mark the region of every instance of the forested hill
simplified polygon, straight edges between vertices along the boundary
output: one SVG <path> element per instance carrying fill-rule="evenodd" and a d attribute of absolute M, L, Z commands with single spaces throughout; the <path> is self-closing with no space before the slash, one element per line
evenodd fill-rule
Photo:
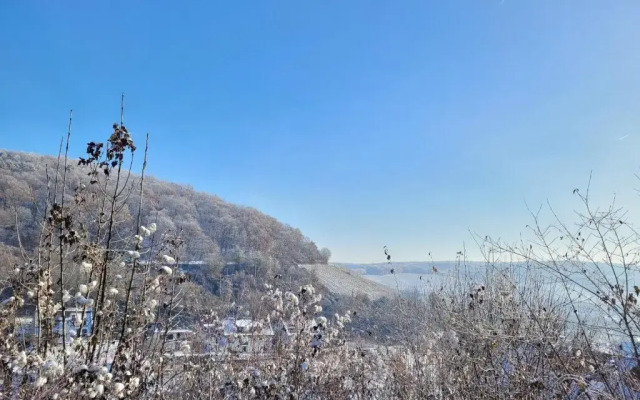
<path fill-rule="evenodd" d="M 189 187 L 159 180 L 152 177 L 145 177 L 144 186 L 142 222 L 148 224 L 156 222 L 159 231 L 181 231 L 185 241 L 185 258 L 191 260 L 205 260 L 209 265 L 229 261 L 236 261 L 240 257 L 258 258 L 286 266 L 308 263 L 324 262 L 316 245 L 302 234 L 300 230 L 281 223 L 275 219 L 253 208 L 234 205 L 212 195 L 196 191 Z M 47 172 L 50 186 L 54 184 L 56 168 L 56 157 L 0 150 L 0 243 L 17 248 L 20 242 L 27 249 L 33 249 L 37 244 L 47 198 Z M 78 166 L 77 160 L 69 160 L 66 191 L 69 202 L 73 203 L 74 189 L 84 184 L 89 185 L 86 167 Z M 123 224 L 133 225 L 140 197 L 138 191 L 132 189 L 120 213 Z M 139 180 L 139 176 L 133 174 L 127 183 L 133 188 Z"/>

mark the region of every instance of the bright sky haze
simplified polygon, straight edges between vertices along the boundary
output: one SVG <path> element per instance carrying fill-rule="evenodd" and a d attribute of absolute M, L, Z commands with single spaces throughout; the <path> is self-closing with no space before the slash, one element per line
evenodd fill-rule
<path fill-rule="evenodd" d="M 594 199 L 605 205 L 615 193 L 622 206 L 637 207 L 640 130 L 640 1 L 475 0 L 461 1 L 173 1 L 45 2 L 0 0 L 0 148 L 55 155 L 61 135 L 65 134 L 69 109 L 74 109 L 74 127 L 70 155 L 80 156 L 89 140 L 106 140 L 112 123 L 119 120 L 120 92 L 126 93 L 125 123 L 139 143 L 150 132 L 149 172 L 159 178 L 184 183 L 236 203 L 251 206 L 299 228 L 320 246 L 332 249 L 334 261 L 383 262 L 382 247 L 387 244 L 396 260 L 425 260 L 430 250 L 436 259 L 452 259 L 465 242 L 471 258 L 475 257 L 470 232 L 516 239 L 529 221 L 527 206 L 535 209 L 547 200 L 567 214 L 576 203 L 571 191 L 586 184 L 591 172 Z"/>

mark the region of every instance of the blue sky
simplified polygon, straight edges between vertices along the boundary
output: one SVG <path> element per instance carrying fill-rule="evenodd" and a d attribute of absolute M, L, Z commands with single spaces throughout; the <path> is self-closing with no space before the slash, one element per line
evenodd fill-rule
<path fill-rule="evenodd" d="M 534 208 L 548 200 L 562 213 L 569 213 L 576 204 L 570 190 L 586 183 L 592 170 L 594 199 L 605 205 L 615 192 L 621 205 L 637 206 L 640 123 L 640 1 L 477 0 L 461 1 L 321 1 L 174 2 L 0 1 L 0 148 L 52 154 L 65 130 L 70 107 L 74 109 L 74 133 L 71 154 L 79 157 L 87 141 L 104 139 L 119 116 L 119 93 L 126 92 L 126 124 L 141 142 L 143 133 L 151 133 L 149 173 L 163 179 L 185 183 L 237 203 L 253 206 L 299 228 L 321 246 L 330 247 L 336 261 L 367 262 L 383 260 L 382 245 L 389 246 L 396 260 L 424 260 L 429 250 L 438 259 L 452 259 L 465 242 L 471 259 L 477 257 L 468 231 L 515 239 L 529 221 L 526 204 Z"/>

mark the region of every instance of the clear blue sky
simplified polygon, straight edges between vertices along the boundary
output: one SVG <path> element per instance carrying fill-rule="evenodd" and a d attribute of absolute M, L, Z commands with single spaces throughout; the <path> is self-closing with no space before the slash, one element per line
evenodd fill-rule
<path fill-rule="evenodd" d="M 103 140 L 119 116 L 119 93 L 126 92 L 126 125 L 141 139 L 147 130 L 151 135 L 150 173 L 160 178 L 185 183 L 237 203 L 253 206 L 299 228 L 321 246 L 330 247 L 336 261 L 383 261 L 382 246 L 389 245 L 396 260 L 422 260 L 430 250 L 436 259 L 452 259 L 465 241 L 473 258 L 469 232 L 516 238 L 529 221 L 525 201 L 534 208 L 548 199 L 561 210 L 572 210 L 572 188 L 584 185 L 593 169 L 593 189 L 603 203 L 615 192 L 624 205 L 637 206 L 640 129 L 640 1 L 475 0 L 417 1 L 152 1 L 0 1 L 0 148 L 54 154 L 72 107 L 76 119 L 71 154 L 79 157 L 87 140 Z"/>

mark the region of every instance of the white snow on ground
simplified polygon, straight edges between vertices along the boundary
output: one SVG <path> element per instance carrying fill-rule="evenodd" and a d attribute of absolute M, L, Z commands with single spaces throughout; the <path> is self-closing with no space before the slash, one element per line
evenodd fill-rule
<path fill-rule="evenodd" d="M 329 264 L 309 264 L 300 266 L 314 272 L 319 279 L 320 283 L 326 287 L 331 292 L 341 295 L 349 295 L 364 294 L 368 296 L 372 299 L 377 299 L 385 296 L 392 297 L 397 293 L 393 290 L 368 279 L 357 273 L 344 268 Z"/>

